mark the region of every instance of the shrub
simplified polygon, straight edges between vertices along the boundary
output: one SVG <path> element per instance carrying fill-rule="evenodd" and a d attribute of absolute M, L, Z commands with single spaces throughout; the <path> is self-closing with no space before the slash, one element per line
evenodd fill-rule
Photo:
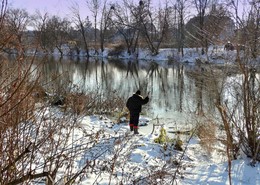
<path fill-rule="evenodd" d="M 216 140 L 216 133 L 217 127 L 215 123 L 211 120 L 209 120 L 205 123 L 200 123 L 197 128 L 196 133 L 197 136 L 199 137 L 201 146 L 206 150 L 209 155 L 212 152 L 214 144 L 215 144 Z"/>

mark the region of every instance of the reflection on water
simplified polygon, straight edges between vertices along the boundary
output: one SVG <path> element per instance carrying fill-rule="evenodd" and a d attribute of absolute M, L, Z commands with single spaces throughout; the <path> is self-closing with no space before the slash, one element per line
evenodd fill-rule
<path fill-rule="evenodd" d="M 63 87 L 71 83 L 77 86 L 79 91 L 85 92 L 98 90 L 101 94 L 108 95 L 111 93 L 117 93 L 118 95 L 126 100 L 134 92 L 140 88 L 144 97 L 150 90 L 151 102 L 144 107 L 144 111 L 149 114 L 149 117 L 155 118 L 156 116 L 161 117 L 170 117 L 177 114 L 191 112 L 196 113 L 214 111 L 213 98 L 209 94 L 205 93 L 203 81 L 199 81 L 188 76 L 186 72 L 194 70 L 195 66 L 158 61 L 159 62 L 151 61 L 134 61 L 112 60 L 107 61 L 97 60 L 86 61 L 85 59 L 77 60 L 65 59 L 57 60 L 53 58 L 48 58 L 42 67 L 42 71 L 44 82 L 47 83 L 54 80 L 56 87 Z M 62 78 L 57 77 L 62 76 Z"/>

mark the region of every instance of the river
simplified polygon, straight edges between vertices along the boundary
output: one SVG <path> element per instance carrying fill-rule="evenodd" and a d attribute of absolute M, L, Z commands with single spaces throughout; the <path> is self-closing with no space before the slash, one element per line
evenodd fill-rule
<path fill-rule="evenodd" d="M 36 60 L 40 62 L 45 61 L 42 67 L 43 80 L 47 83 L 60 76 L 61 78 L 55 82 L 58 87 L 65 84 L 74 84 L 80 92 L 98 91 L 97 90 L 103 94 L 115 93 L 126 100 L 130 96 L 139 89 L 141 90 L 143 96 L 146 96 L 149 91 L 150 93 L 150 101 L 148 105 L 144 106 L 143 112 L 151 118 L 174 118 L 188 114 L 215 113 L 214 101 L 211 94 L 206 91 L 208 84 L 204 84 L 203 80 L 191 77 L 190 72 L 195 72 L 198 68 L 198 66 L 191 64 L 186 64 L 164 61 L 142 61 L 112 60 L 108 60 L 92 59 L 88 61 L 84 58 L 78 59 L 74 59 L 64 58 L 62 59 L 51 57 Z"/>

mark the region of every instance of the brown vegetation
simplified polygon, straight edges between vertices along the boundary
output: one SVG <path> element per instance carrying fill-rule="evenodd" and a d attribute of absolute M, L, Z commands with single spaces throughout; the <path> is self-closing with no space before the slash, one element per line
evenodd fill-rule
<path fill-rule="evenodd" d="M 217 138 L 217 129 L 218 129 L 216 124 L 211 120 L 208 120 L 203 123 L 199 124 L 197 128 L 196 133 L 200 140 L 200 143 L 203 149 L 209 154 L 214 150 L 214 145 L 216 144 Z"/>

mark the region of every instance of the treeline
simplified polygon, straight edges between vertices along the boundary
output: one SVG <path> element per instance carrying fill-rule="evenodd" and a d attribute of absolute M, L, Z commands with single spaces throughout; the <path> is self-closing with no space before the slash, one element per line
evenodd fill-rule
<path fill-rule="evenodd" d="M 16 9 L 8 6 L 7 0 L 2 0 L 2 11 L 1 18 L 2 26 L 0 32 L 2 38 L 0 45 L 2 51 L 9 52 L 18 52 L 25 49 L 26 45 L 47 53 L 57 50 L 63 55 L 65 45 L 69 54 L 80 54 L 81 50 L 88 57 L 94 54 L 89 52 L 95 50 L 95 54 L 101 54 L 106 47 L 113 49 L 115 54 L 122 51 L 126 51 L 130 55 L 137 56 L 139 47 L 144 48 L 148 48 L 152 55 L 157 55 L 160 48 L 177 48 L 182 55 L 184 47 L 199 47 L 202 54 L 207 53 L 209 45 L 222 45 L 228 41 L 238 44 L 246 45 L 253 57 L 257 56 L 259 52 L 259 2 L 255 1 L 248 1 L 246 5 L 244 4 L 228 0 L 224 2 L 205 0 L 167 0 L 159 2 L 155 4 L 148 0 L 141 0 L 137 2 L 125 0 L 118 1 L 98 0 L 86 0 L 86 6 L 84 10 L 89 12 L 89 17 L 83 17 L 80 13 L 80 9 L 78 4 L 74 3 L 70 8 L 69 16 L 64 18 L 45 12 L 36 11 L 34 14 L 30 14 L 24 9 Z M 243 7 L 247 7 L 246 11 L 242 11 Z M 26 31 L 30 27 L 34 31 Z"/>

